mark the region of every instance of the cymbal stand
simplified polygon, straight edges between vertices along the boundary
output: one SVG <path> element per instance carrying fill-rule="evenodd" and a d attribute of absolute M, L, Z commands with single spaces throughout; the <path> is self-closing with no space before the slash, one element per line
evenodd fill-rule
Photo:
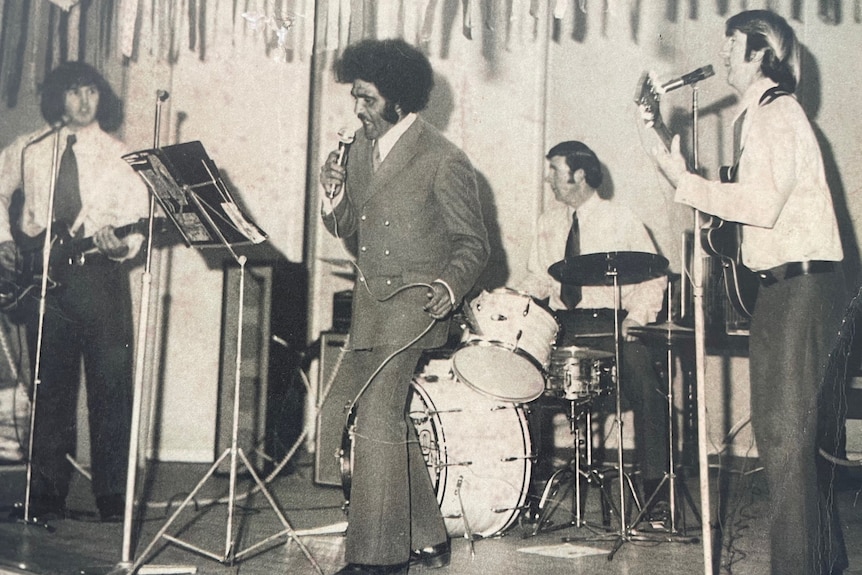
<path fill-rule="evenodd" d="M 696 537 L 688 537 L 681 534 L 676 525 L 677 508 L 676 503 L 677 489 L 683 490 L 686 500 L 700 522 L 700 517 L 684 483 L 676 483 L 675 443 L 673 429 L 674 414 L 673 373 L 674 359 L 672 326 L 668 322 L 666 339 L 667 385 L 666 400 L 667 404 L 668 438 L 668 468 L 655 490 L 648 498 L 640 512 L 631 523 L 636 527 L 649 510 L 664 486 L 668 484 L 670 514 L 669 525 L 666 533 L 662 531 L 646 533 L 632 531 L 632 539 L 640 540 L 687 543 L 695 543 L 700 540 Z M 671 297 L 672 291 L 669 281 L 668 290 L 668 310 L 672 310 Z"/>

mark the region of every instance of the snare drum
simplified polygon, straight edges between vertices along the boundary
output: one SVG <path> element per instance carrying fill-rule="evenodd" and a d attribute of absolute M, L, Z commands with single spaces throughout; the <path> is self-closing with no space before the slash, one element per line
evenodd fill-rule
<path fill-rule="evenodd" d="M 452 377 L 436 379 L 419 376 L 413 381 L 413 393 L 409 409 L 435 489 L 449 536 L 474 535 L 489 537 L 501 532 L 513 523 L 524 506 L 532 472 L 532 444 L 524 409 L 518 405 L 481 395 Z"/>
<path fill-rule="evenodd" d="M 571 400 L 579 400 L 592 398 L 610 390 L 613 379 L 615 362 L 613 353 L 597 350 L 572 346 L 554 348 L 552 352 L 546 390 L 546 394 Z"/>
<path fill-rule="evenodd" d="M 466 311 L 469 325 L 458 349 L 453 353 L 452 366 L 458 379 L 478 391 L 492 397 L 515 402 L 529 402 L 542 395 L 545 386 L 544 373 L 548 368 L 551 348 L 557 336 L 558 326 L 553 316 L 528 295 L 508 289 L 502 288 L 490 292 L 484 291 L 471 301 Z"/>

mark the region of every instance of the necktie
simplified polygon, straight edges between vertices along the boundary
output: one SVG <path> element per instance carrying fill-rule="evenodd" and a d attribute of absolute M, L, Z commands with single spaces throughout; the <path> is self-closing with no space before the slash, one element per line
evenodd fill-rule
<path fill-rule="evenodd" d="M 576 211 L 572 217 L 572 224 L 567 239 L 565 253 L 566 258 L 572 258 L 580 255 L 580 245 L 579 224 Z M 568 309 L 574 309 L 581 300 L 581 286 L 569 284 L 561 284 L 561 299 Z"/>
<path fill-rule="evenodd" d="M 60 221 L 71 227 L 77 218 L 82 206 L 79 185 L 78 167 L 73 147 L 77 137 L 73 134 L 67 137 L 66 147 L 61 157 L 56 184 L 56 191 L 54 211 L 55 220 Z"/>
<path fill-rule="evenodd" d="M 379 145 L 376 139 L 373 144 L 372 151 L 372 168 L 373 172 L 377 171 L 382 161 L 380 156 Z"/>

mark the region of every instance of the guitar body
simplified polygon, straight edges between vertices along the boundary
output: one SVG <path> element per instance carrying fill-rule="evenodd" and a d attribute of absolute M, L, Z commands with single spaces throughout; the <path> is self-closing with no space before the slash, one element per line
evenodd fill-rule
<path fill-rule="evenodd" d="M 34 292 L 39 293 L 41 289 L 44 265 L 43 252 L 46 231 L 34 237 L 22 236 L 17 237 L 16 241 L 20 254 L 19 263 L 12 279 L 0 274 L 0 311 L 9 312 L 17 308 L 28 295 Z M 72 238 L 67 225 L 55 221 L 52 225 L 52 238 L 49 260 L 47 286 L 48 290 L 56 289 L 64 283 L 65 275 L 71 266 L 84 264 L 85 254 L 95 248 L 94 237 Z M 147 217 L 134 223 L 119 227 L 114 229 L 114 233 L 119 240 L 132 233 L 146 233 L 149 222 Z M 157 218 L 157 222 L 162 222 L 164 218 Z"/>
<path fill-rule="evenodd" d="M 759 279 L 756 274 L 743 264 L 741 253 L 742 233 L 740 224 L 726 221 L 714 216 L 710 216 L 710 221 L 701 228 L 701 241 L 703 249 L 709 254 L 718 258 L 722 266 L 724 283 L 727 296 L 732 306 L 743 316 L 748 318 L 752 316 L 759 286 Z M 735 181 L 735 167 L 723 166 L 720 171 L 721 182 L 728 183 Z"/>

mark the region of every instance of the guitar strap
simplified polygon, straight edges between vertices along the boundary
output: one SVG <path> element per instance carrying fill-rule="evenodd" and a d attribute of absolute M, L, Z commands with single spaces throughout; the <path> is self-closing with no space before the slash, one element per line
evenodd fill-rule
<path fill-rule="evenodd" d="M 740 158 L 744 148 L 742 140 L 742 127 L 747 111 L 743 111 L 734 124 L 734 161 L 733 165 L 725 168 L 723 167 L 721 171 L 721 180 L 724 182 L 736 182 L 736 174 Z M 791 95 L 791 92 L 779 86 L 774 86 L 763 93 L 759 101 L 759 106 L 763 107 L 771 103 L 781 96 Z"/>

